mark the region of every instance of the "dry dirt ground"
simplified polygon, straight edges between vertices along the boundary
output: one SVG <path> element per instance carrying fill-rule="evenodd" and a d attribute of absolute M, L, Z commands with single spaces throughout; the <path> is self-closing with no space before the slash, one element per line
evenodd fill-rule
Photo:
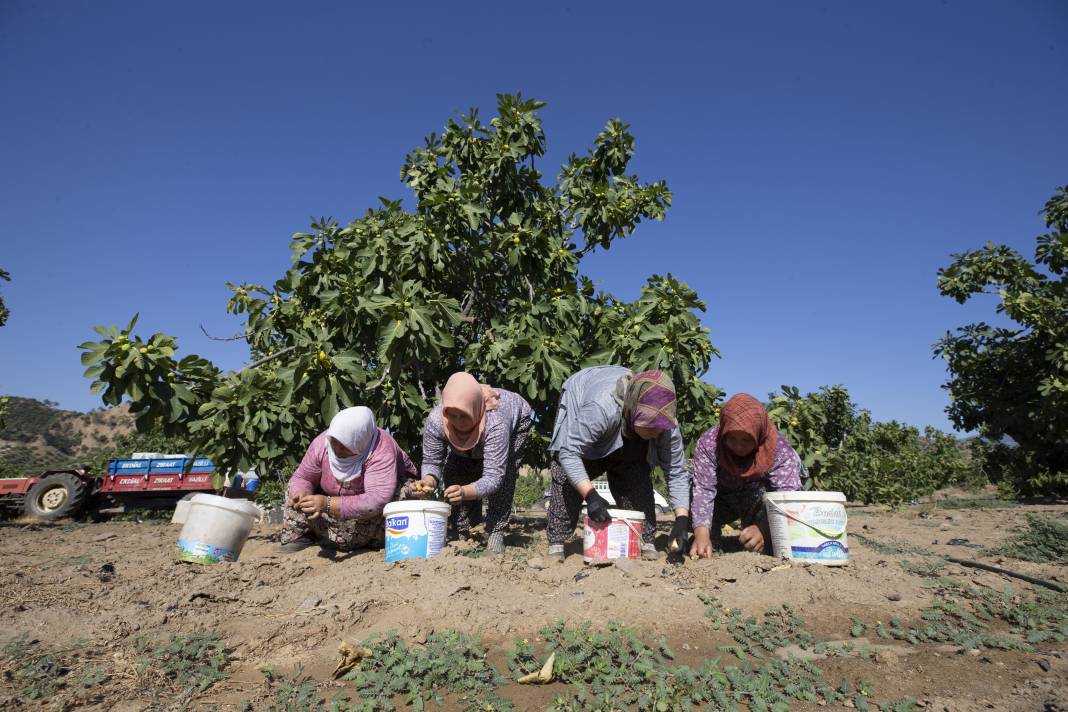
<path fill-rule="evenodd" d="M 322 699 L 354 689 L 332 679 L 339 641 L 357 642 L 394 631 L 416 649 L 435 631 L 460 630 L 481 640 L 494 667 L 509 677 L 506 654 L 518 638 L 537 642 L 540 628 L 556 621 L 602 625 L 613 620 L 648 632 L 651 641 L 664 637 L 683 663 L 698 666 L 705 657 L 720 657 L 722 665 L 738 662 L 718 648 L 734 642 L 726 627 L 714 628 L 699 593 L 754 616 L 783 603 L 791 605 L 818 639 L 851 640 L 851 621 L 915 621 L 939 596 L 929 574 L 905 570 L 903 560 L 932 569 L 944 555 L 974 558 L 1068 585 L 1068 567 L 1021 562 L 946 542 L 961 538 L 990 549 L 1004 542 L 1029 511 L 1065 514 L 1068 505 L 951 508 L 929 503 L 896 511 L 849 508 L 850 564 L 842 568 L 785 564 L 770 557 L 741 552 L 681 563 L 634 561 L 602 568 L 584 567 L 576 540 L 564 565 L 544 561 L 544 516 L 531 512 L 516 518 L 503 561 L 486 558 L 466 544 L 452 545 L 437 559 L 386 564 L 379 551 L 326 558 L 313 548 L 292 556 L 274 553 L 276 525 L 260 524 L 236 563 L 204 566 L 178 562 L 173 555 L 179 527 L 160 522 L 60 523 L 44 525 L 21 521 L 0 523 L 0 644 L 6 645 L 0 689 L 0 709 L 268 709 L 279 693 L 261 670 L 291 681 L 306 681 Z M 913 698 L 921 709 L 1068 710 L 1068 642 L 1042 641 L 1036 651 L 966 650 L 952 644 L 885 640 L 867 629 L 854 645 L 869 652 L 814 660 L 830 681 L 871 679 L 874 700 Z M 225 677 L 201 692 L 179 694 L 162 667 L 138 649 L 138 644 L 199 631 L 216 631 L 226 643 Z M 934 574 L 985 589 L 1014 589 L 1026 600 L 1038 589 L 1001 575 L 947 563 Z M 558 681 L 539 688 L 506 684 L 498 691 L 521 709 L 543 709 L 568 687 Z M 55 658 L 33 658 L 37 671 L 24 669 L 33 649 L 55 651 Z M 31 679 L 43 680 L 36 693 L 26 692 Z M 792 709 L 815 709 L 815 705 L 796 701 Z M 64 669 L 64 655 L 81 656 Z M 445 709 L 463 708 L 447 698 Z M 277 709 L 315 709 L 294 704 Z"/>

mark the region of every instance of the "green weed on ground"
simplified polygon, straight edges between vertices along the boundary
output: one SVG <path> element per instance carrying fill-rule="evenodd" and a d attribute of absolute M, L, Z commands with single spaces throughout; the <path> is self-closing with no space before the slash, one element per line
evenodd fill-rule
<path fill-rule="evenodd" d="M 734 641 L 719 650 L 734 657 L 706 659 L 697 667 L 678 663 L 666 642 L 611 621 L 601 630 L 589 622 L 575 627 L 559 622 L 542 629 L 536 642 L 517 640 L 506 657 L 512 679 L 540 670 L 550 654 L 555 656 L 552 685 L 561 687 L 548 708 L 553 712 L 630 710 L 663 710 L 786 711 L 796 704 L 850 705 L 857 709 L 905 712 L 916 709 L 911 698 L 876 701 L 872 681 L 843 679 L 835 685 L 816 662 L 791 657 L 785 660 L 771 654 L 793 644 L 814 654 L 839 655 L 855 654 L 867 661 L 875 659 L 872 650 L 854 650 L 851 644 L 832 644 L 815 636 L 791 607 L 783 605 L 755 616 L 725 607 L 712 596 L 699 593 L 711 629 L 728 631 Z M 515 709 L 513 703 L 497 692 L 506 680 L 487 662 L 485 650 L 472 639 L 458 632 L 432 634 L 424 647 L 409 647 L 395 634 L 362 643 L 373 653 L 343 678 L 352 683 L 352 698 L 341 693 L 324 703 L 315 681 L 286 681 L 266 671 L 273 696 L 270 710 L 277 712 L 372 712 L 399 708 L 425 710 L 431 702 L 469 711 L 495 712 Z M 1036 643 L 1068 640 L 1068 596 L 1043 591 L 1029 595 L 980 587 L 943 577 L 929 579 L 926 585 L 935 590 L 936 602 L 922 611 L 920 620 L 908 623 L 893 619 L 868 623 L 853 617 L 849 633 L 856 638 L 870 631 L 879 637 L 917 644 L 951 642 L 968 649 L 978 647 L 1030 651 Z M 903 561 L 919 574 L 937 574 L 941 565 Z"/>
<path fill-rule="evenodd" d="M 904 571 L 927 578 L 933 577 L 947 565 L 945 561 L 937 559 L 931 559 L 916 561 L 905 559 L 897 561 Z"/>
<path fill-rule="evenodd" d="M 914 710 L 913 700 L 905 699 L 875 703 L 872 682 L 843 680 L 836 686 L 826 681 L 818 665 L 807 660 L 749 657 L 747 651 L 769 651 L 786 642 L 800 642 L 816 650 L 826 645 L 804 631 L 802 622 L 786 607 L 770 610 L 762 620 L 743 616 L 739 610 L 726 610 L 711 597 L 703 596 L 711 619 L 720 619 L 737 641 L 740 664 L 721 666 L 719 658 L 704 660 L 698 668 L 676 663 L 674 653 L 663 639 L 656 639 L 612 621 L 599 630 L 590 623 L 572 627 L 560 622 L 541 629 L 537 644 L 527 640 L 517 641 L 507 656 L 508 671 L 514 679 L 540 669 L 550 654 L 555 655 L 552 683 L 559 692 L 547 708 L 553 712 L 603 711 L 627 709 L 659 711 L 704 709 L 736 712 L 743 710 L 786 712 L 794 703 L 841 704 L 848 701 L 859 710 Z M 497 692 L 507 680 L 487 662 L 485 650 L 472 639 L 455 631 L 431 635 L 424 646 L 409 647 L 395 634 L 361 643 L 372 652 L 341 679 L 351 682 L 353 694 L 337 693 L 329 703 L 322 699 L 319 684 L 313 680 L 289 680 L 265 669 L 271 700 L 265 705 L 248 704 L 245 710 L 266 709 L 272 712 L 373 712 L 399 709 L 425 710 L 430 704 L 468 711 L 494 712 L 514 710 L 514 703 Z"/>
<path fill-rule="evenodd" d="M 959 497 L 940 500 L 935 503 L 937 507 L 945 509 L 972 509 L 995 508 L 1008 508 L 1021 506 L 1019 502 L 1009 499 L 1005 499 L 998 497 L 990 497 L 978 496 L 976 497 Z"/>
<path fill-rule="evenodd" d="M 927 586 L 935 590 L 937 597 L 933 605 L 922 610 L 920 620 L 907 623 L 894 618 L 869 624 L 854 619 L 851 634 L 858 638 L 870 629 L 880 638 L 904 641 L 912 644 L 929 643 L 953 643 L 965 649 L 986 648 L 1008 650 L 1033 651 L 1033 644 L 1045 641 L 1061 642 L 1068 639 L 1068 595 L 1042 590 L 1037 591 L 1032 597 L 1010 590 L 1000 590 L 963 583 L 951 578 L 941 577 L 927 581 Z"/>
<path fill-rule="evenodd" d="M 60 708 L 91 703 L 99 698 L 98 688 L 109 680 L 109 676 L 103 667 L 92 659 L 91 652 L 85 641 L 77 640 L 62 649 L 55 649 L 37 640 L 33 640 L 24 634 L 7 643 L 3 648 L 4 664 L 4 683 L 13 687 L 21 697 L 31 700 L 53 700 Z"/>
<path fill-rule="evenodd" d="M 140 638 L 135 642 L 139 674 L 151 682 L 157 690 L 186 693 L 200 692 L 227 677 L 226 669 L 232 649 L 227 648 L 220 634 L 213 632 L 201 632 L 186 634 L 172 634 L 168 640 Z"/>
<path fill-rule="evenodd" d="M 443 705 L 447 694 L 460 709 L 507 712 L 514 709 L 513 703 L 499 696 L 496 689 L 506 681 L 486 660 L 486 652 L 477 642 L 462 633 L 449 631 L 428 636 L 425 646 L 409 648 L 395 633 L 377 641 L 366 640 L 362 645 L 372 650 L 372 655 L 359 663 L 357 668 L 344 675 L 342 679 L 351 681 L 359 694 L 359 700 L 341 708 L 355 712 L 372 712 L 395 709 L 394 698 L 400 696 L 408 708 L 418 711 L 425 709 L 430 700 Z"/>
<path fill-rule="evenodd" d="M 347 712 L 352 709 L 349 704 L 349 698 L 342 693 L 338 693 L 332 700 L 329 706 L 323 703 L 319 690 L 319 683 L 312 679 L 291 680 L 276 673 L 270 667 L 260 669 L 266 679 L 272 701 L 266 707 L 258 706 L 246 701 L 242 712 L 256 712 L 262 709 L 268 712 Z"/>
<path fill-rule="evenodd" d="M 603 711 L 630 709 L 659 711 L 705 709 L 732 711 L 740 710 L 785 712 L 796 702 L 839 705 L 850 699 L 858 710 L 871 709 L 871 683 L 863 680 L 855 685 L 844 679 L 837 687 L 827 682 L 818 666 L 808 660 L 767 658 L 758 649 L 771 650 L 788 640 L 803 640 L 814 647 L 824 645 L 803 631 L 803 624 L 786 608 L 770 610 L 762 622 L 742 615 L 738 610 L 725 611 L 715 599 L 702 595 L 712 624 L 726 625 L 739 645 L 729 647 L 742 659 L 739 665 L 720 666 L 720 658 L 706 659 L 698 668 L 674 663 L 674 654 L 662 640 L 652 645 L 636 631 L 612 622 L 601 632 L 588 623 L 572 628 L 559 623 L 541 630 L 542 650 L 537 650 L 526 640 L 517 643 L 509 655 L 509 668 L 516 677 L 536 669 L 549 654 L 555 654 L 555 678 L 572 688 L 557 696 L 549 709 L 554 712 Z M 912 700 L 899 700 L 880 704 L 881 709 L 914 709 Z M 749 658 L 748 651 L 757 652 L 759 657 Z"/>
<path fill-rule="evenodd" d="M 1068 521 L 1060 521 L 1052 515 L 1027 514 L 1027 524 L 1017 529 L 1013 538 L 997 549 L 991 550 L 990 554 L 1007 556 L 1026 561 L 1042 563 L 1068 564 Z"/>
<path fill-rule="evenodd" d="M 734 645 L 720 647 L 721 651 L 731 653 L 741 659 L 746 657 L 763 658 L 769 653 L 789 645 L 796 645 L 803 649 L 810 649 L 817 654 L 846 652 L 853 647 L 838 648 L 818 640 L 805 629 L 804 621 L 798 617 L 791 606 L 784 604 L 780 607 L 768 609 L 761 620 L 754 616 L 745 616 L 740 609 L 724 609 L 716 599 L 705 594 L 699 594 L 699 598 L 706 605 L 705 616 L 714 630 L 720 630 L 724 625 L 735 641 Z"/>
<path fill-rule="evenodd" d="M 861 711 L 906 712 L 917 708 L 910 698 L 877 701 L 871 680 L 844 679 L 834 684 L 817 662 L 797 658 L 779 659 L 783 648 L 795 645 L 816 655 L 855 655 L 871 663 L 876 655 L 872 649 L 855 650 L 851 643 L 833 644 L 814 635 L 790 605 L 774 607 L 757 616 L 726 608 L 712 596 L 699 593 L 710 628 L 728 632 L 734 643 L 719 647 L 724 656 L 704 659 L 698 666 L 680 664 L 665 640 L 610 621 L 602 629 L 589 622 L 573 627 L 559 622 L 541 629 L 538 639 L 516 641 L 507 655 L 507 670 L 512 680 L 540 670 L 550 655 L 554 655 L 552 712 L 655 710 L 787 711 L 800 702 L 822 706 L 849 705 Z M 313 681 L 286 681 L 265 670 L 271 688 L 273 712 L 372 712 L 402 708 L 424 710 L 432 703 L 469 711 L 495 712 L 515 709 L 513 702 L 498 694 L 506 679 L 487 661 L 485 651 L 475 640 L 454 631 L 431 635 L 424 646 L 409 647 L 395 634 L 362 643 L 372 653 L 342 678 L 352 683 L 351 696 L 339 692 L 329 704 L 321 699 L 319 685 Z M 943 577 L 926 580 L 937 599 L 915 622 L 851 620 L 849 635 L 860 637 L 870 631 L 879 637 L 913 643 L 954 643 L 968 649 L 979 647 L 1032 651 L 1036 643 L 1068 641 L 1068 596 L 1042 591 L 1033 594 L 994 590 Z M 938 574 L 941 563 L 902 561 L 917 574 Z"/>
<path fill-rule="evenodd" d="M 122 696 L 122 687 L 137 686 L 137 694 L 166 700 L 188 699 L 226 677 L 225 670 L 230 652 L 217 633 L 196 633 L 171 636 L 167 641 L 152 641 L 142 638 L 134 642 L 137 666 L 132 672 L 122 655 L 116 658 L 113 650 L 106 650 L 79 639 L 59 647 L 22 635 L 8 642 L 2 649 L 3 684 L 16 692 L 21 699 L 46 701 L 55 709 L 71 709 Z"/>

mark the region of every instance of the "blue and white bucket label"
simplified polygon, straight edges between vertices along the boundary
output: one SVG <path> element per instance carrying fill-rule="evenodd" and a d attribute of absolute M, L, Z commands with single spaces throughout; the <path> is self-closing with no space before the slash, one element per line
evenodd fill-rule
<path fill-rule="evenodd" d="M 238 560 L 239 552 L 228 548 L 216 546 L 209 543 L 180 539 L 177 544 L 178 558 L 185 561 L 209 564 L 224 561 L 232 562 Z"/>
<path fill-rule="evenodd" d="M 768 514 L 774 548 L 777 555 L 786 556 L 794 560 L 833 565 L 847 563 L 849 551 L 846 532 L 847 514 L 843 503 L 836 501 L 787 501 L 780 505 L 769 501 Z"/>
<path fill-rule="evenodd" d="M 446 517 L 424 513 L 414 513 L 410 514 L 387 516 L 385 522 L 386 535 L 385 548 L 385 561 L 389 562 L 412 558 L 429 558 L 439 554 L 444 545 L 446 521 Z"/>
<path fill-rule="evenodd" d="M 848 549 L 842 542 L 827 540 L 816 546 L 805 546 L 791 545 L 791 558 L 798 560 L 825 561 L 843 561 L 848 559 Z"/>

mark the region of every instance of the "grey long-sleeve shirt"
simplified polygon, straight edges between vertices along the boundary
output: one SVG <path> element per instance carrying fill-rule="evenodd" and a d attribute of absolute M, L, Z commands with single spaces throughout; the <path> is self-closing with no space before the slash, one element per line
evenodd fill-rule
<path fill-rule="evenodd" d="M 434 407 L 428 416 L 424 429 L 421 474 L 434 476 L 438 481 L 442 482 L 442 469 L 447 455 L 451 449 L 457 456 L 483 461 L 482 476 L 473 483 L 479 498 L 484 498 L 496 492 L 505 480 L 506 474 L 517 469 L 516 454 L 512 451 L 514 437 L 523 419 L 530 421 L 532 410 L 527 401 L 517 394 L 503 389 L 496 389 L 500 395 L 496 409 L 486 413 L 486 425 L 478 443 L 471 451 L 461 452 L 452 448 L 444 434 L 442 409 L 440 405 Z"/>
<path fill-rule="evenodd" d="M 558 412 L 550 444 L 550 451 L 559 461 L 573 486 L 588 478 L 582 459 L 600 459 L 623 446 L 622 406 L 615 400 L 614 391 L 619 378 L 632 372 L 620 366 L 598 366 L 581 370 L 567 379 L 563 385 Z M 673 509 L 689 509 L 691 476 L 686 468 L 684 450 L 680 429 L 677 425 L 673 430 L 663 432 L 649 443 L 649 460 L 651 465 L 659 464 L 666 474 L 669 499 Z"/>

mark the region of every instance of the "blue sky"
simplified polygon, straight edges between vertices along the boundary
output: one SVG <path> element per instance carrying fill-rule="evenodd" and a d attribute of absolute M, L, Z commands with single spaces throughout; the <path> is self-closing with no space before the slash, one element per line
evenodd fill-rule
<path fill-rule="evenodd" d="M 943 364 L 931 358 L 930 345 L 950 327 L 993 316 L 991 300 L 961 307 L 937 294 L 934 275 L 951 254 L 996 240 L 1030 253 L 1042 226 L 1038 211 L 1057 185 L 1067 184 L 1068 126 L 1068 4 L 1062 2 L 708 3 L 433 4 L 281 3 L 29 3 L 0 3 L 0 264 L 15 280 L 0 285 L 13 317 L 0 332 L 0 392 L 51 399 L 73 410 L 95 407 L 75 349 L 98 323 L 122 323 L 140 311 L 142 330 L 175 333 L 182 348 L 236 368 L 247 356 L 241 345 L 207 341 L 198 328 L 229 335 L 241 326 L 225 313 L 226 281 L 272 282 L 288 266 L 288 236 L 307 227 L 309 214 L 356 218 L 380 196 L 409 197 L 397 178 L 403 155 L 450 117 L 474 104 L 492 114 L 496 92 L 518 91 L 543 100 L 550 155 L 540 164 L 550 178 L 569 151 L 583 152 L 608 118 L 627 120 L 638 140 L 634 169 L 644 180 L 666 179 L 676 198 L 665 222 L 643 225 L 632 238 L 586 261 L 584 269 L 609 291 L 631 299 L 649 274 L 671 272 L 693 285 L 710 306 L 703 319 L 722 355 L 707 377 L 724 389 L 764 395 L 786 382 L 807 389 L 842 382 L 876 417 L 946 427 Z"/>

